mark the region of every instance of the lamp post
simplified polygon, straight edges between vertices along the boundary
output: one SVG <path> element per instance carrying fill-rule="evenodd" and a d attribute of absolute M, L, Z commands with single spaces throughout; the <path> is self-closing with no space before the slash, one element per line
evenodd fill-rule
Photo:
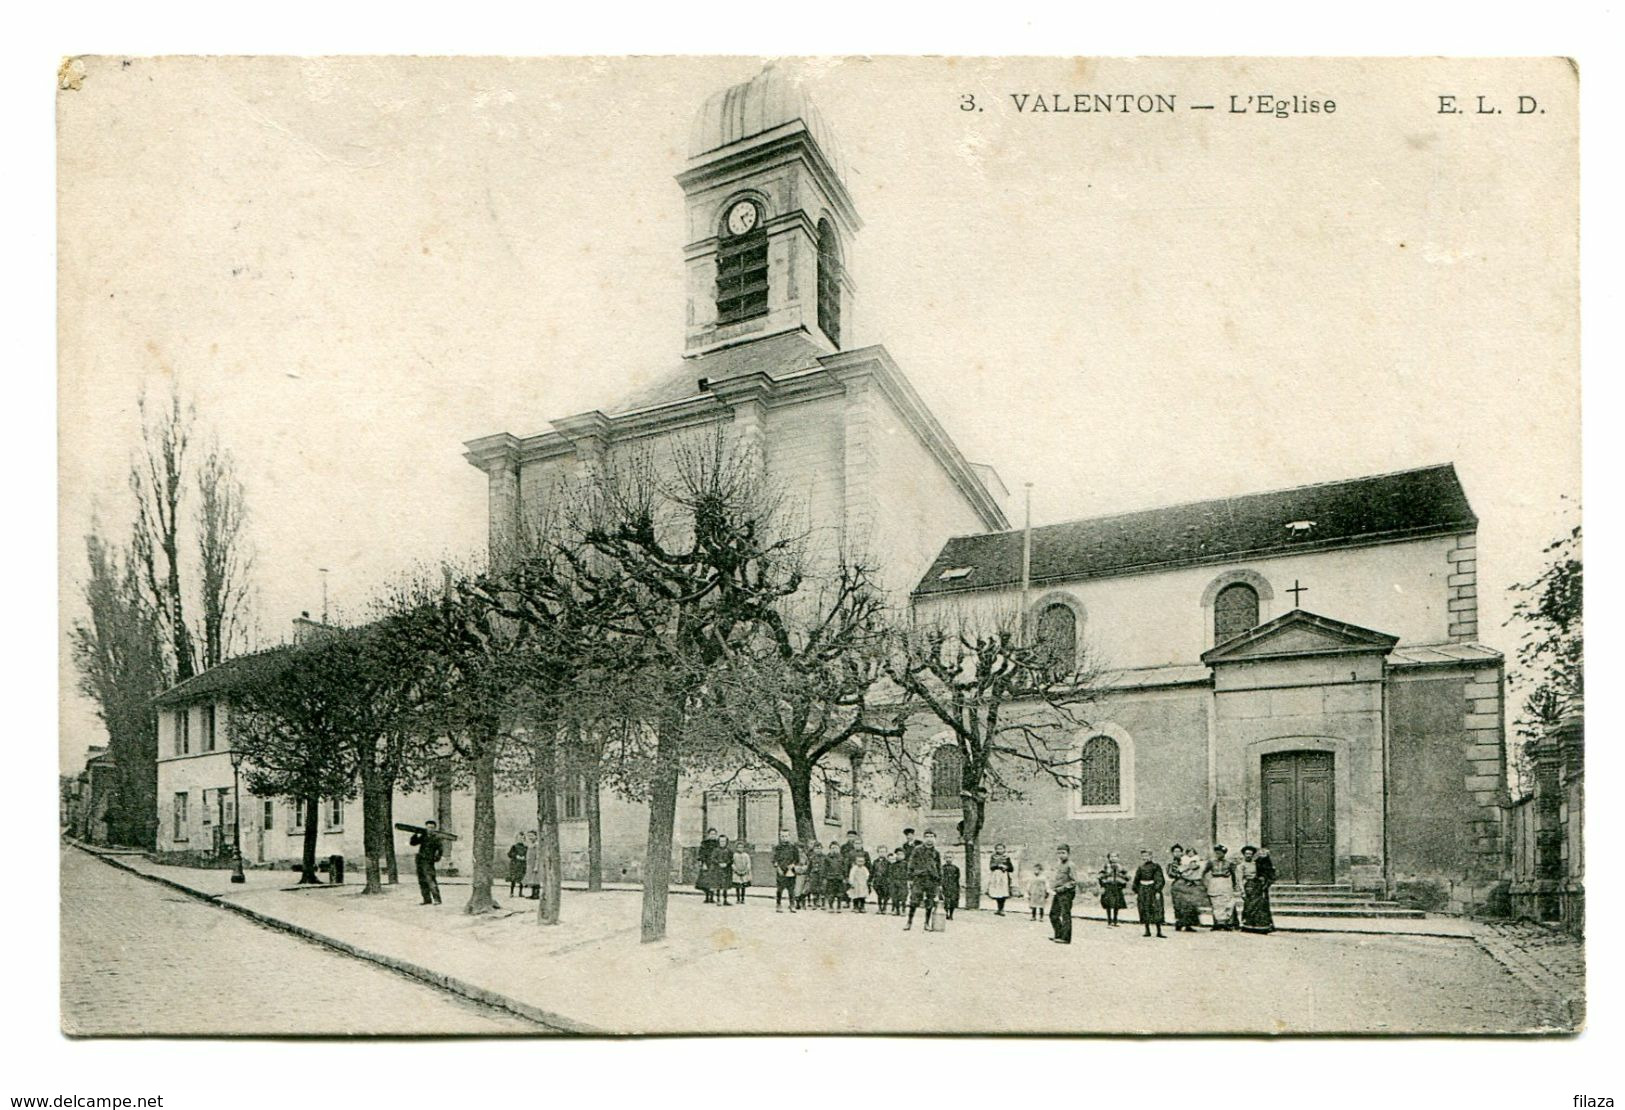
<path fill-rule="evenodd" d="M 234 816 L 233 839 L 234 865 L 230 881 L 234 883 L 245 883 L 241 847 L 240 771 L 243 759 L 243 753 L 234 747 L 229 754 L 233 768 Z"/>

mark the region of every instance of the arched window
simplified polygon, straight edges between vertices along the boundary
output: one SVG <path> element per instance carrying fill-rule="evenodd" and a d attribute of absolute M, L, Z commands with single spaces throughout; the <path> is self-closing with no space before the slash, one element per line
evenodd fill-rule
<path fill-rule="evenodd" d="M 1038 644 L 1046 653 L 1050 666 L 1063 671 L 1070 671 L 1075 664 L 1077 652 L 1077 623 L 1076 616 L 1070 607 L 1056 601 L 1042 609 L 1037 620 L 1037 634 Z"/>
<path fill-rule="evenodd" d="M 821 219 L 818 225 L 817 258 L 817 310 L 819 326 L 835 346 L 840 347 L 841 305 L 841 266 L 838 242 L 835 231 L 828 219 Z"/>
<path fill-rule="evenodd" d="M 752 200 L 740 200 L 727 207 L 720 233 L 721 239 L 717 254 L 717 321 L 719 325 L 737 322 L 765 314 L 768 310 L 768 243 L 760 207 Z"/>
<path fill-rule="evenodd" d="M 1080 805 L 1084 807 L 1116 807 L 1123 804 L 1123 790 L 1120 748 L 1116 740 L 1107 735 L 1094 735 L 1083 746 L 1080 762 Z"/>
<path fill-rule="evenodd" d="M 931 809 L 936 810 L 958 810 L 961 806 L 961 794 L 963 782 L 964 758 L 957 744 L 945 743 L 936 748 L 932 756 L 931 771 Z"/>
<path fill-rule="evenodd" d="M 1259 621 L 1259 594 L 1252 586 L 1244 583 L 1233 583 L 1224 587 L 1216 596 L 1213 607 L 1214 619 L 1214 644 L 1222 643 L 1255 627 Z"/>

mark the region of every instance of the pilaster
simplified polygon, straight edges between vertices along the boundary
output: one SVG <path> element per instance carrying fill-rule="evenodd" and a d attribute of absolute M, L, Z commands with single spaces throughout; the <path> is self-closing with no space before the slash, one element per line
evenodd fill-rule
<path fill-rule="evenodd" d="M 872 549 L 877 539 L 879 462 L 877 406 L 881 399 L 871 376 L 860 372 L 842 377 L 846 391 L 843 412 L 843 512 L 841 540 L 843 554 L 849 559 L 865 559 L 879 554 Z"/>

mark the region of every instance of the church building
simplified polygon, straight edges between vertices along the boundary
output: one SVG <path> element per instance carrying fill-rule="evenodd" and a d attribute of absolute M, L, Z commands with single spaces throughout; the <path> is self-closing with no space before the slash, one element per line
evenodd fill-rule
<path fill-rule="evenodd" d="M 882 347 L 850 347 L 856 290 L 846 264 L 862 225 L 843 181 L 844 165 L 830 131 L 799 84 L 771 65 L 754 79 L 712 96 L 698 112 L 680 184 L 685 195 L 686 343 L 683 357 L 650 387 L 605 409 L 561 418 L 537 435 L 493 435 L 468 443 L 468 459 L 489 476 L 491 545 L 498 551 L 564 480 L 584 474 L 610 454 L 721 423 L 759 453 L 771 482 L 804 506 L 816 548 L 862 554 L 876 563 L 895 602 L 926 622 L 964 605 L 1025 604 L 1033 627 L 1105 662 L 1111 691 L 1077 739 L 1081 788 L 1065 793 L 1043 783 L 990 807 L 986 838 L 1038 859 L 1066 841 L 1088 862 L 1149 846 L 1161 857 L 1174 841 L 1269 847 L 1285 882 L 1404 894 L 1413 903 L 1460 910 L 1483 902 L 1500 871 L 1505 764 L 1502 730 L 1503 657 L 1477 642 L 1475 516 L 1450 465 L 1041 527 L 1031 533 L 1029 596 L 1021 596 L 1023 536 L 1005 521 L 1007 492 L 991 468 L 966 461 Z M 680 811 L 677 843 L 693 845 L 709 824 L 760 845 L 790 820 L 779 783 L 764 780 L 714 797 L 699 790 Z M 936 828 L 948 844 L 959 817 L 955 753 L 936 744 L 933 783 L 921 812 L 861 811 L 858 797 L 822 800 L 832 834 L 868 822 L 867 842 L 892 842 L 905 824 Z M 641 806 L 605 824 L 606 856 L 641 857 Z"/>
<path fill-rule="evenodd" d="M 966 459 L 882 346 L 853 346 L 856 288 L 849 265 L 862 227 L 834 138 L 799 83 L 772 65 L 754 78 L 710 97 L 698 111 L 679 183 L 685 202 L 680 251 L 687 278 L 685 350 L 636 394 L 514 434 L 503 430 L 466 443 L 468 461 L 487 475 L 490 550 L 496 562 L 571 484 L 625 453 L 664 451 L 682 437 L 724 428 L 802 518 L 815 565 L 845 554 L 873 565 L 899 619 L 934 622 L 980 606 L 1025 612 L 1029 629 L 1106 667 L 1105 694 L 1076 728 L 1077 787 L 1038 782 L 990 802 L 982 848 L 1002 841 L 1019 861 L 1048 860 L 1067 842 L 1089 875 L 1109 851 L 1165 857 L 1171 843 L 1268 847 L 1283 880 L 1311 888 L 1375 891 L 1428 909 L 1471 910 L 1488 900 L 1501 870 L 1505 774 L 1502 655 L 1478 642 L 1476 519 L 1453 467 L 1445 465 L 1012 531 L 1006 490 L 991 467 Z M 212 756 L 228 693 L 200 679 L 165 696 L 159 792 L 175 806 L 159 845 L 178 852 L 225 819 L 230 763 Z M 955 749 L 917 717 L 910 739 L 929 753 L 930 784 L 918 809 L 864 801 L 864 746 L 853 742 L 813 801 L 827 840 L 859 828 L 870 846 L 893 845 L 906 825 L 954 843 L 962 774 Z M 765 850 L 793 821 L 784 783 L 767 774 L 714 792 L 695 782 L 679 805 L 675 844 L 692 850 L 710 826 Z M 588 812 L 600 805 L 605 880 L 641 879 L 647 812 L 643 802 L 593 794 L 575 779 L 560 802 L 567 878 L 584 875 Z M 257 798 L 244 806 L 261 859 L 292 854 L 299 816 Z M 400 819 L 434 816 L 453 831 L 471 824 L 472 798 L 451 790 L 395 802 Z M 498 797 L 498 849 L 534 823 L 534 798 L 520 794 Z M 335 851 L 359 856 L 359 833 L 336 802 L 323 817 Z M 466 868 L 469 841 L 462 838 L 448 862 Z"/>
<path fill-rule="evenodd" d="M 1065 842 L 1090 863 L 1115 850 L 1131 861 L 1143 847 L 1162 860 L 1172 844 L 1267 847 L 1284 884 L 1383 892 L 1423 908 L 1472 909 L 1490 898 L 1502 868 L 1502 806 L 1506 799 L 1501 654 L 1477 642 L 1476 520 L 1452 465 L 1446 465 L 1045 526 L 949 540 L 913 592 L 916 622 L 944 621 L 995 603 L 1025 609 L 1034 633 L 1104 669 L 1103 698 L 1079 712 L 1074 790 L 1037 780 L 989 806 L 986 835 L 1043 857 Z M 926 826 L 949 830 L 959 818 L 959 750 L 939 741 Z M 1030 547 L 1027 597 L 1022 598 L 1024 538 Z"/>

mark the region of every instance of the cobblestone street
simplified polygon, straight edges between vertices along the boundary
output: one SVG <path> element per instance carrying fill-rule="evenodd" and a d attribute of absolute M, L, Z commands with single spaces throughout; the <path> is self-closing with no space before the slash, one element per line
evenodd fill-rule
<path fill-rule="evenodd" d="M 1543 1021 L 1557 1026 L 1578 1027 L 1585 1022 L 1585 948 L 1580 940 L 1560 930 L 1528 922 L 1494 922 L 1480 925 L 1477 935 L 1481 946 L 1519 981 L 1541 998 L 1544 1006 Z"/>
<path fill-rule="evenodd" d="M 61 849 L 61 1021 L 64 1032 L 75 1035 L 127 1034 L 468 1034 L 491 1035 L 546 1032 L 524 1019 L 462 1001 L 393 973 L 243 920 L 232 913 L 117 869 L 76 849 Z"/>

